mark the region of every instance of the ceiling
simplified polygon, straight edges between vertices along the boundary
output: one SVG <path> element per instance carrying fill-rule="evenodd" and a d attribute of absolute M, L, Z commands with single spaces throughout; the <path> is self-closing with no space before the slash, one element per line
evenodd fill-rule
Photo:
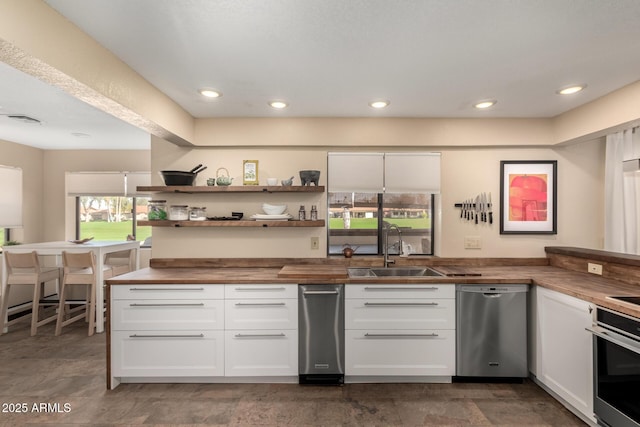
<path fill-rule="evenodd" d="M 640 79 L 640 1 L 636 0 L 161 0 L 45 0 L 48 4 L 95 39 L 195 117 L 553 117 Z M 148 148 L 148 134 L 103 116 L 80 101 L 59 99 L 64 96 L 55 90 L 45 92 L 55 103 L 27 97 L 39 84 L 24 76 L 13 76 L 21 86 L 17 97 L 7 86 L 16 84 L 4 77 L 18 73 L 0 65 L 0 115 L 10 109 L 52 122 L 59 120 L 65 131 L 91 134 L 86 142 L 74 137 L 69 141 L 98 148 L 116 148 L 114 140 L 103 143 L 99 136 L 114 130 L 131 134 L 130 148 L 141 138 Z M 570 96 L 556 95 L 556 89 L 577 83 L 587 84 L 586 90 Z M 205 101 L 197 92 L 204 86 L 221 90 L 223 97 Z M 487 110 L 476 110 L 472 104 L 485 99 L 496 99 L 498 104 Z M 367 103 L 376 99 L 390 100 L 388 108 L 374 111 Z M 6 139 L 3 128 L 35 125 L 11 124 L 0 116 L 0 138 Z M 269 100 L 282 99 L 290 105 L 281 111 L 268 106 Z"/>

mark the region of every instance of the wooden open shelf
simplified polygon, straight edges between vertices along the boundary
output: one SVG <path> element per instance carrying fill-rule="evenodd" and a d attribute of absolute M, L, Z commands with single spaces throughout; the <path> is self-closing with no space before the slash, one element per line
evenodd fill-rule
<path fill-rule="evenodd" d="M 168 227 L 252 227 L 325 227 L 325 220 L 317 220 L 313 221 L 309 220 L 302 221 L 298 220 L 279 221 L 234 220 L 220 220 L 192 221 L 188 220 L 184 221 L 160 220 L 144 221 L 139 220 L 136 225 L 141 226 Z"/>
<path fill-rule="evenodd" d="M 229 186 L 138 186 L 136 191 L 144 192 L 167 193 L 185 193 L 189 194 L 200 193 L 303 193 L 307 192 L 314 193 L 325 192 L 325 186 L 257 186 L 251 185 L 235 186 L 231 185 Z"/>

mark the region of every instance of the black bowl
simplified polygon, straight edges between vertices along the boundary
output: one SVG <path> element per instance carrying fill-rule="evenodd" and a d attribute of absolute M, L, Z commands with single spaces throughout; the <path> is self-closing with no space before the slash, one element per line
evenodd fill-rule
<path fill-rule="evenodd" d="M 301 185 L 306 186 L 304 185 L 309 185 L 312 183 L 316 185 L 314 186 L 318 186 L 320 174 L 320 170 L 302 170 L 300 171 L 299 172 L 301 181 Z"/>

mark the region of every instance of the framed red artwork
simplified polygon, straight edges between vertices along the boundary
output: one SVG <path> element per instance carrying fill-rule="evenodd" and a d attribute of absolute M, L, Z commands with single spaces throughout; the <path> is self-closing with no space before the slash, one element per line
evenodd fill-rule
<path fill-rule="evenodd" d="M 500 221 L 500 234 L 557 234 L 557 161 L 501 161 Z"/>

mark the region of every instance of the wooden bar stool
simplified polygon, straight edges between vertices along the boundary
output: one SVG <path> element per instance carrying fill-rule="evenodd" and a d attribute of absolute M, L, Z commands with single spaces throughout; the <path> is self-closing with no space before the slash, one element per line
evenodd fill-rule
<path fill-rule="evenodd" d="M 31 336 L 36 335 L 38 327 L 51 322 L 57 318 L 55 314 L 44 319 L 39 319 L 40 314 L 39 311 L 40 306 L 55 306 L 55 302 L 42 300 L 44 291 L 44 286 L 46 282 L 60 279 L 60 269 L 57 267 L 41 267 L 39 261 L 36 251 L 29 253 L 13 253 L 5 250 L 4 255 L 6 261 L 7 275 L 2 294 L 2 302 L 0 314 L 0 322 L 2 326 L 0 329 L 0 335 L 5 327 L 15 323 L 23 318 L 24 316 L 12 320 L 5 323 L 7 316 L 10 291 L 12 286 L 34 286 L 33 297 L 31 304 Z"/>
<path fill-rule="evenodd" d="M 62 251 L 63 271 L 63 278 L 60 293 L 55 335 L 58 336 L 62 333 L 62 327 L 84 318 L 88 323 L 88 335 L 92 336 L 95 331 L 96 307 L 96 288 L 97 284 L 96 263 L 95 254 L 91 251 L 79 253 L 74 253 Z M 84 301 L 68 300 L 66 296 L 69 291 L 69 286 L 75 286 L 78 285 L 86 286 L 86 298 Z M 76 310 L 65 310 L 66 304 L 79 304 L 84 310 L 81 314 L 72 315 Z M 68 319 L 64 319 L 66 315 L 70 315 Z"/>
<path fill-rule="evenodd" d="M 127 273 L 133 271 L 135 264 L 135 251 L 131 249 L 120 251 L 106 254 L 104 262 L 105 267 L 109 267 L 111 270 L 111 275 L 115 276 Z M 104 274 L 106 279 L 107 271 L 105 270 Z"/>

